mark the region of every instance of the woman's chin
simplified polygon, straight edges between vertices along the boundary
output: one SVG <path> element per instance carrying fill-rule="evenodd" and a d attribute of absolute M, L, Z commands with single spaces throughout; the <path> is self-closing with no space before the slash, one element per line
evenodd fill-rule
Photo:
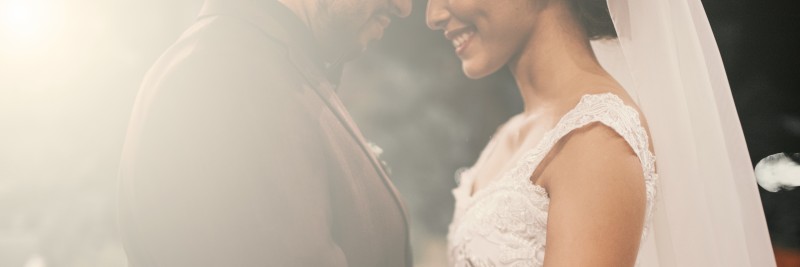
<path fill-rule="evenodd" d="M 462 62 L 462 69 L 464 73 L 468 78 L 473 79 L 480 79 L 485 77 L 491 74 L 497 70 L 493 70 L 489 69 L 491 68 L 487 68 L 484 66 L 474 66 L 477 64 L 469 64 L 469 62 Z"/>

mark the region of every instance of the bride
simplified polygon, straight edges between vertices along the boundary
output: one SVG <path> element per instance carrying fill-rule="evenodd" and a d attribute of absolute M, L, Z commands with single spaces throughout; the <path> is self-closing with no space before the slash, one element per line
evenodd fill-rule
<path fill-rule="evenodd" d="M 524 103 L 524 110 L 500 127 L 473 166 L 459 175 L 460 184 L 453 192 L 457 202 L 447 241 L 451 266 L 632 266 L 638 263 L 643 266 L 774 266 L 764 220 L 741 131 L 719 57 L 699 0 L 579 0 L 428 0 L 427 23 L 431 29 L 443 31 L 444 37 L 451 41 L 467 76 L 478 80 L 506 66 L 512 73 Z"/>

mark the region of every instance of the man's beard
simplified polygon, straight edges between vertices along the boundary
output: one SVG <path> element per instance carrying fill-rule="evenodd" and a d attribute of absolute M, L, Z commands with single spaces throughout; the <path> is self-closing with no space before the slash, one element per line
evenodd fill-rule
<path fill-rule="evenodd" d="M 316 38 L 319 46 L 323 51 L 323 55 L 328 63 L 335 65 L 339 65 L 356 58 L 362 53 L 364 49 L 363 44 L 359 43 L 359 38 L 361 27 L 353 18 L 357 18 L 358 14 L 351 12 L 346 12 L 357 10 L 346 6 L 338 6 L 335 0 L 320 0 L 318 7 L 317 34 Z"/>

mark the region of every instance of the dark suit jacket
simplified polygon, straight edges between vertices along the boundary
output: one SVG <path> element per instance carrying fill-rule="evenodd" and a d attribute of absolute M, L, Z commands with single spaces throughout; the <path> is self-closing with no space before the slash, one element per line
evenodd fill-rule
<path fill-rule="evenodd" d="M 132 266 L 353 266 L 386 267 L 411 265 L 406 211 L 390 181 L 337 97 L 327 77 L 329 72 L 317 57 L 310 32 L 289 10 L 273 0 L 208 0 L 198 20 L 157 62 L 146 76 L 137 99 L 128 132 L 120 172 L 120 220 L 125 248 Z"/>

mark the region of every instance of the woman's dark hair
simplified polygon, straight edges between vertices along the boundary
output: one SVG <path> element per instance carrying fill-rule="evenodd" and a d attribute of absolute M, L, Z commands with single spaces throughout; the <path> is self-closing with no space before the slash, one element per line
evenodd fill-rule
<path fill-rule="evenodd" d="M 613 39 L 618 37 L 614 27 L 608 8 L 606 0 L 570 0 L 576 14 L 587 33 L 590 40 L 605 39 Z"/>

